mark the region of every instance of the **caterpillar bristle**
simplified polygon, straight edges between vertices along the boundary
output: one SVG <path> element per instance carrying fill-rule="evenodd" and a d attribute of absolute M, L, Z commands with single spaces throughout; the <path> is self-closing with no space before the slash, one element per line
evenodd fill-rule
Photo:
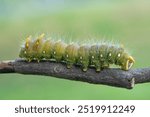
<path fill-rule="evenodd" d="M 118 44 L 113 41 L 109 42 L 104 40 L 100 40 L 94 41 L 94 39 L 93 38 L 93 43 L 85 42 L 87 43 L 81 43 L 80 41 L 80 44 L 70 41 L 69 44 L 65 43 L 62 39 L 57 40 L 53 38 L 45 38 L 44 39 L 45 35 L 44 33 L 43 33 L 33 40 L 32 38 L 31 40 L 31 36 L 27 37 L 25 41 L 25 44 L 21 46 L 21 50 L 19 56 L 19 57 L 24 58 L 29 62 L 33 61 L 31 60 L 35 60 L 39 63 L 42 60 L 47 60 L 59 62 L 65 62 L 68 69 L 70 69 L 74 64 L 77 65 L 81 66 L 82 70 L 82 71 L 86 72 L 88 69 L 88 67 L 94 67 L 97 73 L 104 69 L 109 68 L 110 64 L 115 64 L 121 66 L 122 71 L 123 70 L 127 70 L 131 69 L 131 68 L 135 62 L 134 58 L 125 50 L 123 44 Z"/>
<path fill-rule="evenodd" d="M 45 35 L 43 32 L 39 37 L 39 38 L 43 39 Z"/>

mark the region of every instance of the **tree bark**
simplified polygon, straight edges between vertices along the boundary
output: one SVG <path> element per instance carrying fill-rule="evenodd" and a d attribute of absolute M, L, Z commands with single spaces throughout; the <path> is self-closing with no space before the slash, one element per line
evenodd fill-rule
<path fill-rule="evenodd" d="M 83 72 L 79 66 L 75 66 L 75 64 L 71 69 L 67 69 L 65 63 L 60 63 L 48 61 L 40 61 L 39 63 L 35 61 L 29 62 L 22 60 L 13 60 L 9 61 L 4 61 L 0 62 L 0 73 L 18 73 L 22 74 L 39 75 L 52 76 L 58 78 L 66 79 L 71 80 L 86 82 L 94 84 L 102 84 L 116 87 L 120 87 L 124 88 L 131 89 L 133 88 L 135 84 L 142 83 L 150 82 L 150 68 L 146 68 L 132 69 L 128 71 L 125 71 L 118 68 L 111 68 L 105 69 L 100 72 L 96 72 L 95 69 L 91 68 L 88 69 L 87 72 Z"/>

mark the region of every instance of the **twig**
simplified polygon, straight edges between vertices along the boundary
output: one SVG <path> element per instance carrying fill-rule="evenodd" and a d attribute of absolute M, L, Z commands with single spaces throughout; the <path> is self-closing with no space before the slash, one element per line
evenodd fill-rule
<path fill-rule="evenodd" d="M 83 72 L 79 67 L 80 66 L 74 66 L 70 69 L 67 69 L 65 64 L 63 63 L 59 63 L 47 61 L 36 62 L 27 62 L 23 60 L 15 60 L 11 61 L 6 61 L 0 62 L 0 73 L 18 73 L 23 74 L 40 75 L 53 76 L 59 78 L 71 80 L 81 81 L 90 83 L 95 84 L 103 84 L 116 87 L 120 87 L 124 88 L 131 89 L 134 87 L 134 84 L 150 82 L 150 68 L 146 68 L 134 69 L 128 71 L 124 71 L 120 69 L 114 68 L 105 69 L 103 70 L 99 73 L 95 72 L 95 69 L 89 68 L 87 72 Z"/>

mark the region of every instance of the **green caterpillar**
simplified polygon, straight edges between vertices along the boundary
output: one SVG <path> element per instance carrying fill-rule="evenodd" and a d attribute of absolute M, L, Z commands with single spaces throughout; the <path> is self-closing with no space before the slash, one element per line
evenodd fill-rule
<path fill-rule="evenodd" d="M 32 40 L 30 36 L 26 39 L 25 43 L 21 48 L 21 50 L 19 56 L 20 58 L 24 58 L 29 61 L 36 60 L 39 62 L 44 59 L 52 61 L 54 60 L 58 62 L 65 62 L 67 66 L 67 68 L 71 68 L 73 64 L 81 66 L 83 71 L 87 71 L 88 67 L 90 66 L 95 68 L 97 72 L 98 72 L 105 68 L 108 68 L 110 64 L 113 64 L 121 66 L 121 69 L 124 70 L 128 70 L 132 67 L 135 62 L 135 61 L 132 56 L 128 54 L 122 46 L 118 46 L 111 44 L 104 43 L 91 45 L 92 46 L 87 45 L 83 45 L 79 46 L 78 44 L 67 44 L 62 41 L 56 41 L 56 42 L 52 40 L 44 39 L 44 33 L 37 38 L 38 39 Z"/>

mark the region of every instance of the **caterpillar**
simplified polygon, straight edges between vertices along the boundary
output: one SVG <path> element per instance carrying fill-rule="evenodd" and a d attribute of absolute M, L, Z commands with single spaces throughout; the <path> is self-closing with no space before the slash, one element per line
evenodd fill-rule
<path fill-rule="evenodd" d="M 122 70 L 128 70 L 132 67 L 135 62 L 134 58 L 125 50 L 123 46 L 117 46 L 114 44 L 103 43 L 90 45 L 79 45 L 75 43 L 76 44 L 73 43 L 67 44 L 62 41 L 55 41 L 50 39 L 46 39 L 44 38 L 44 34 L 42 34 L 35 39 L 31 39 L 31 36 L 27 37 L 25 42 L 26 43 L 22 45 L 19 55 L 20 58 L 23 58 L 30 62 L 30 61 L 35 60 L 36 60 L 39 62 L 44 59 L 52 61 L 61 62 L 65 62 L 68 69 L 70 69 L 74 64 L 77 65 L 81 66 L 81 67 L 83 71 L 87 71 L 88 67 L 94 67 L 98 73 L 99 72 L 103 69 L 108 68 L 109 68 L 110 64 L 114 64 L 120 66 Z"/>

